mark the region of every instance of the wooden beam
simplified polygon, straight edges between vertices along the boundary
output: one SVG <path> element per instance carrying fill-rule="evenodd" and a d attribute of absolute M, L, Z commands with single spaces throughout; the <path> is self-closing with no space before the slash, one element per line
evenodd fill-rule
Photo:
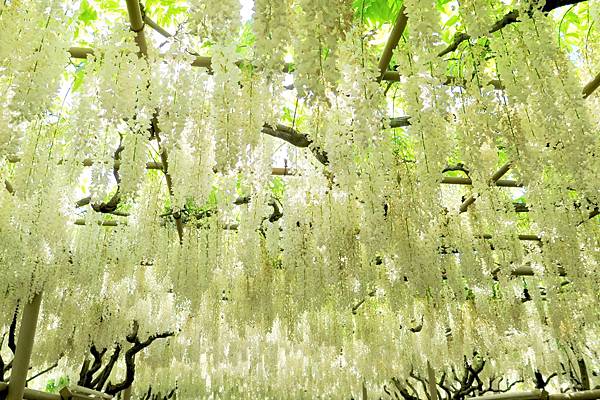
<path fill-rule="evenodd" d="M 575 392 L 563 393 L 549 394 L 542 390 L 538 389 L 533 391 L 521 392 L 513 392 L 474 397 L 469 398 L 469 400 L 540 400 L 544 399 L 551 400 L 589 400 L 600 399 L 600 389 L 588 390 Z"/>
<path fill-rule="evenodd" d="M 550 394 L 548 397 L 549 400 L 589 400 L 600 399 L 600 389 L 592 389 L 594 390 L 581 391 L 568 393 L 564 393 Z"/>
<path fill-rule="evenodd" d="M 437 400 L 438 397 L 436 380 L 435 377 L 435 372 L 432 366 L 431 365 L 429 359 L 427 362 L 428 382 L 429 400 Z"/>
<path fill-rule="evenodd" d="M 377 80 L 380 81 L 383 79 L 387 70 L 393 54 L 394 49 L 396 48 L 401 37 L 405 29 L 407 24 L 408 18 L 405 12 L 405 7 L 403 4 L 399 12 L 392 30 L 389 36 L 384 49 L 378 65 L 379 70 L 380 74 Z"/>
<path fill-rule="evenodd" d="M 40 292 L 35 294 L 31 300 L 25 304 L 19 330 L 18 340 L 9 382 L 8 389 L 7 400 L 21 400 L 23 399 L 32 351 L 42 297 L 42 293 Z"/>
<path fill-rule="evenodd" d="M 531 234 L 519 234 L 517 239 L 524 241 L 536 241 L 540 242 L 542 240 L 539 236 Z M 488 234 L 484 234 L 478 237 L 480 238 L 487 239 L 491 239 L 493 235 Z"/>
<path fill-rule="evenodd" d="M 94 55 L 94 51 L 92 48 L 78 47 L 72 47 L 68 50 L 72 58 L 83 59 L 87 59 L 89 55 Z M 600 85 L 600 72 L 596 77 L 586 84 L 582 91 L 584 99 L 592 94 Z M 191 65 L 195 67 L 202 67 L 210 70 L 212 62 L 211 57 L 203 56 L 195 56 L 195 58 Z M 380 80 L 387 81 L 394 81 L 396 82 L 400 80 L 400 73 L 396 71 L 385 70 L 380 77 Z M 449 76 L 446 80 L 445 85 L 463 86 L 466 84 L 466 80 L 457 81 L 455 77 Z M 498 90 L 503 90 L 504 88 L 502 84 L 499 80 L 490 80 L 486 85 L 491 85 Z M 282 68 L 286 72 L 291 72 L 291 66 L 287 64 Z M 239 64 L 243 63 L 241 60 Z"/>
<path fill-rule="evenodd" d="M 101 226 L 110 227 L 114 227 L 122 225 L 127 225 L 127 221 L 106 220 L 108 221 L 97 221 L 97 224 Z M 74 221 L 74 225 L 82 226 L 86 226 L 86 221 L 83 219 L 77 219 Z"/>
<path fill-rule="evenodd" d="M 472 185 L 472 180 L 467 177 L 452 177 L 444 176 L 441 181 L 442 184 L 468 185 Z M 519 188 L 524 186 L 523 184 L 517 181 L 513 180 L 504 180 L 498 179 L 494 184 L 495 186 L 502 187 L 512 187 Z"/>
<path fill-rule="evenodd" d="M 485 396 L 473 397 L 469 398 L 469 400 L 542 400 L 542 390 L 532 390 L 534 391 L 511 393 L 505 393 L 489 395 Z"/>
<path fill-rule="evenodd" d="M 30 400 L 63 400 L 61 396 L 57 394 L 49 393 L 28 388 L 24 388 L 23 399 Z M 8 384 L 4 382 L 0 382 L 0 394 L 4 392 L 8 389 Z"/>
<path fill-rule="evenodd" d="M 490 185 L 494 185 L 501 177 L 507 173 L 513 163 L 509 162 L 504 164 L 500 169 L 493 174 L 489 181 Z M 462 203 L 459 209 L 461 213 L 466 212 L 469 206 L 475 202 L 476 198 L 472 195 L 471 195 Z"/>
<path fill-rule="evenodd" d="M 278 176 L 282 176 L 297 175 L 296 169 L 289 168 L 273 167 L 272 170 L 272 175 Z M 146 170 L 163 170 L 163 164 L 160 162 L 147 162 L 145 166 Z M 21 161 L 21 158 L 18 156 L 8 156 L 7 161 L 11 163 L 16 163 Z M 94 161 L 90 159 L 84 159 L 82 162 L 82 166 L 89 167 L 93 165 Z M 7 190 L 12 193 L 14 192 L 14 188 L 12 186 L 8 181 L 4 183 L 11 186 L 7 186 Z M 120 169 L 121 161 L 118 160 L 114 162 L 113 166 Z M 58 164 L 61 164 L 60 160 Z"/>
<path fill-rule="evenodd" d="M 145 57 L 147 54 L 147 43 L 145 38 L 144 29 L 145 25 L 138 0 L 126 0 L 127 7 L 130 23 L 130 29 L 136 33 L 135 40 L 138 46 L 139 50 L 139 55 Z"/>
<path fill-rule="evenodd" d="M 583 91 L 583 97 L 586 98 L 590 96 L 600 85 L 600 72 L 594 79 L 584 86 Z"/>
<path fill-rule="evenodd" d="M 102 392 L 85 387 L 77 385 L 71 385 L 67 387 L 63 387 L 60 391 L 60 394 L 63 400 L 103 400 L 110 400 L 114 397 Z"/>
<path fill-rule="evenodd" d="M 166 38 L 170 38 L 174 36 L 171 34 L 151 19 L 148 16 L 144 15 L 143 19 L 146 25 L 150 26 L 151 28 Z"/>

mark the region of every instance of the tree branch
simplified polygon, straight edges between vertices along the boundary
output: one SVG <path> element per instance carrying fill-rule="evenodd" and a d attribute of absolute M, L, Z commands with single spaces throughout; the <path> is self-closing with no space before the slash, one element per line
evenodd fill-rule
<path fill-rule="evenodd" d="M 13 314 L 13 318 L 12 320 L 9 328 L 8 345 L 9 348 L 13 354 L 13 357 L 16 352 L 16 339 L 15 341 L 16 333 L 16 326 L 18 317 L 19 307 L 18 305 L 17 305 Z"/>
<path fill-rule="evenodd" d="M 489 186 L 495 185 L 496 182 L 505 175 L 512 166 L 512 162 L 507 162 L 497 171 L 493 174 L 489 181 Z M 467 211 L 468 207 L 476 201 L 476 198 L 472 195 L 465 199 L 459 208 L 460 212 L 462 213 Z"/>
<path fill-rule="evenodd" d="M 89 361 L 90 360 L 86 359 L 83 364 L 80 373 L 80 377 L 78 385 L 86 387 L 93 388 L 91 384 L 93 379 L 93 375 L 101 368 L 102 362 L 102 358 L 108 349 L 104 348 L 102 351 L 98 351 L 94 344 L 90 348 L 90 352 L 94 359 L 93 363 L 90 369 L 89 365 Z"/>
<path fill-rule="evenodd" d="M 8 180 L 6 180 L 4 181 L 6 190 L 12 195 L 16 194 L 15 193 L 14 187 L 12 185 Z"/>
<path fill-rule="evenodd" d="M 305 148 L 309 146 L 312 142 L 306 134 L 299 133 L 299 132 L 289 127 L 279 124 L 275 127 L 265 124 L 261 131 L 266 134 L 283 140 L 297 147 Z"/>
<path fill-rule="evenodd" d="M 27 379 L 26 382 L 29 382 L 46 373 L 52 370 L 58 366 L 58 361 L 55 362 L 55 363 L 43 370 L 35 374 Z"/>
<path fill-rule="evenodd" d="M 361 306 L 367 299 L 369 297 L 371 297 L 375 296 L 376 292 L 377 291 L 373 290 L 366 295 L 369 296 L 362 299 L 358 302 L 352 307 L 352 314 L 356 315 L 358 310 Z"/>
<path fill-rule="evenodd" d="M 405 400 L 419 400 L 419 398 L 410 394 L 402 384 L 397 378 L 393 377 L 391 380 L 395 387 Z"/>
<path fill-rule="evenodd" d="M 536 389 L 545 389 L 551 379 L 557 376 L 557 373 L 553 373 L 550 375 L 548 377 L 545 381 L 543 377 L 543 376 L 539 370 L 536 370 L 534 373 L 535 381 L 536 385 Z"/>
<path fill-rule="evenodd" d="M 541 9 L 542 12 L 547 13 L 557 8 L 559 8 L 564 6 L 577 4 L 587 0 L 546 0 L 545 3 Z"/>
<path fill-rule="evenodd" d="M 94 379 L 90 382 L 89 387 L 91 389 L 102 391 L 102 390 L 112 371 L 116 363 L 121 352 L 121 348 L 120 345 L 116 345 L 114 351 L 105 367 L 103 368 L 101 373 Z"/>
<path fill-rule="evenodd" d="M 428 384 L 427 380 L 426 380 L 416 373 L 415 373 L 413 369 L 410 370 L 409 376 L 421 383 L 422 386 L 425 394 L 426 394 L 427 399 L 431 400 L 431 396 L 428 390 Z"/>
<path fill-rule="evenodd" d="M 278 124 L 275 128 L 268 125 L 264 125 L 261 131 L 266 134 L 283 140 L 297 147 L 302 148 L 309 147 L 311 151 L 318 161 L 327 166 L 328 162 L 326 153 L 319 148 L 310 146 L 314 142 L 305 134 L 303 134 L 289 127 Z"/>
<path fill-rule="evenodd" d="M 17 303 L 9 328 L 8 335 L 8 346 L 13 354 L 13 360 L 7 363 L 6 364 L 0 355 L 0 382 L 4 381 L 4 374 L 12 368 L 14 357 L 16 350 L 16 343 L 15 338 L 19 307 Z M 2 344 L 4 341 L 5 336 L 3 335 L 0 341 L 0 350 Z"/>
<path fill-rule="evenodd" d="M 300 132 L 290 127 L 278 123 L 275 127 L 265 124 L 261 130 L 264 134 L 281 139 L 297 147 L 302 148 L 309 147 L 314 156 L 324 165 L 328 164 L 327 154 L 321 148 L 310 146 L 314 143 L 309 137 L 309 135 Z M 389 119 L 389 127 L 394 128 L 410 126 L 410 117 L 405 116 L 403 117 L 394 117 Z M 381 127 L 384 128 L 385 124 Z"/>
<path fill-rule="evenodd" d="M 125 355 L 126 373 L 124 380 L 116 384 L 108 383 L 105 393 L 113 396 L 117 393 L 131 386 L 135 377 L 135 355 L 152 344 L 155 340 L 174 336 L 175 333 L 171 331 L 155 334 L 150 336 L 144 341 L 140 343 L 137 333 L 137 323 L 134 322 L 134 335 L 128 335 L 127 339 L 130 343 L 134 343 L 132 347 L 126 351 Z"/>
<path fill-rule="evenodd" d="M 452 395 L 452 394 L 449 387 L 445 385 L 444 384 L 446 377 L 446 372 L 444 372 L 441 377 L 439 382 L 437 384 L 446 394 L 448 400 L 451 399 Z"/>
<path fill-rule="evenodd" d="M 517 10 L 512 10 L 506 14 L 492 25 L 488 31 L 489 34 L 499 31 L 508 25 L 519 21 L 519 14 Z M 453 39 L 453 42 L 438 54 L 440 58 L 458 49 L 459 45 L 465 41 L 469 40 L 471 36 L 463 32 L 457 32 Z M 576 4 L 587 0 L 547 0 L 540 10 L 542 13 L 547 13 L 557 8 L 567 5 Z M 586 95 L 584 91 L 585 97 L 589 96 L 591 92 Z M 600 76 L 598 78 L 600 81 Z"/>
<path fill-rule="evenodd" d="M 169 164 L 168 159 L 168 155 L 167 151 L 162 144 L 160 137 L 160 130 L 158 126 L 158 121 L 156 113 L 151 120 L 151 133 L 156 139 L 159 151 L 164 173 L 168 191 L 171 198 L 171 200 L 174 196 L 174 192 L 171 174 L 168 169 Z M 184 233 L 183 226 L 180 215 L 174 214 L 177 231 L 178 236 L 180 244 L 183 244 L 183 237 Z"/>

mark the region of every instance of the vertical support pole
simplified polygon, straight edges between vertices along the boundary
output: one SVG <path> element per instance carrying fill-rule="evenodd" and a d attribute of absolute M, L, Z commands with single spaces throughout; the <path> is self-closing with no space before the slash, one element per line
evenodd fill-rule
<path fill-rule="evenodd" d="M 131 393 L 132 387 L 130 386 L 124 390 L 123 393 L 123 400 L 130 400 L 131 398 Z"/>
<path fill-rule="evenodd" d="M 437 400 L 437 387 L 434 369 L 432 367 L 429 361 L 427 361 L 428 383 L 429 388 L 428 389 L 430 393 L 430 400 Z"/>
<path fill-rule="evenodd" d="M 589 377 L 585 361 L 582 356 L 582 358 L 578 359 L 577 361 L 580 373 L 581 381 L 581 385 L 584 391 L 585 390 L 590 390 L 591 386 Z"/>
<path fill-rule="evenodd" d="M 16 350 L 8 388 L 7 400 L 22 400 L 25 389 L 26 382 L 36 329 L 40 306 L 42 297 L 42 292 L 35 294 L 30 302 L 25 305 L 23 311 Z"/>
<path fill-rule="evenodd" d="M 129 16 L 130 20 L 131 30 L 136 33 L 135 40 L 138 46 L 139 50 L 139 56 L 145 56 L 147 53 L 147 44 L 143 30 L 145 25 L 138 0 L 127 0 L 126 3 Z"/>
<path fill-rule="evenodd" d="M 394 49 L 396 48 L 401 37 L 406 27 L 408 19 L 404 5 L 403 5 L 399 12 L 393 28 L 389 36 L 387 41 L 383 52 L 379 62 L 378 67 L 380 71 L 380 75 L 377 80 L 379 82 L 381 81 L 388 67 L 393 54 Z"/>
<path fill-rule="evenodd" d="M 145 25 L 144 18 L 141 11 L 139 0 L 126 0 L 131 30 L 136 33 L 135 39 L 140 51 L 138 54 L 139 57 L 147 57 L 147 43 L 145 37 L 144 29 Z M 156 139 L 166 183 L 171 200 L 173 200 L 174 193 L 173 188 L 172 179 L 168 169 L 168 155 L 167 151 L 161 143 L 157 121 L 158 110 L 156 110 L 151 122 L 151 132 Z M 175 221 L 180 244 L 183 244 L 183 223 L 181 219 L 180 213 L 174 213 Z"/>

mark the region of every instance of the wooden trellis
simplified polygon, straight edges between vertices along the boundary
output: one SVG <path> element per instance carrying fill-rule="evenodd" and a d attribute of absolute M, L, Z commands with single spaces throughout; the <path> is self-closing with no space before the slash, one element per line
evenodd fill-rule
<path fill-rule="evenodd" d="M 27 389 L 26 381 L 42 296 L 41 292 L 35 294 L 24 307 L 13 366 L 9 384 L 0 383 L 0 393 L 7 389 L 7 400 L 19 400 L 24 398 L 34 400 L 85 399 L 110 399 L 110 396 L 84 388 L 72 387 L 58 395 Z M 407 24 L 408 20 L 402 7 L 387 41 L 378 66 L 380 73 L 379 80 L 394 82 L 400 79 L 401 71 L 389 71 L 389 63 Z M 140 57 L 147 57 L 147 43 L 144 30 L 145 26 L 149 26 L 165 36 L 171 35 L 146 16 L 142 14 L 138 0 L 126 0 L 131 30 L 136 33 L 135 38 Z M 548 395 L 540 391 L 482 397 L 477 400 L 526 400 L 547 399 L 562 400 L 566 399 L 585 400 L 600 398 L 599 389 L 571 394 Z M 145 167 L 150 170 L 159 170 L 164 173 L 168 193 L 172 200 L 174 195 L 172 178 L 169 169 L 169 155 L 163 145 L 156 118 L 156 112 L 151 124 L 151 134 L 157 144 L 160 156 L 160 162 L 148 162 Z M 265 125 L 262 130 L 263 133 L 283 140 L 299 148 L 309 148 L 312 142 L 308 136 L 282 124 L 275 127 Z M 491 176 L 488 183 L 492 186 L 517 188 L 524 186 L 520 182 L 503 178 L 513 165 L 509 161 Z M 439 182 L 443 184 L 472 185 L 472 180 L 468 177 L 457 177 L 441 176 Z M 89 48 L 71 47 L 69 51 L 71 57 L 83 59 L 94 55 L 94 50 Z M 600 74 L 583 87 L 582 96 L 587 99 L 600 85 Z M 491 34 L 509 24 L 518 21 L 514 15 L 507 15 L 489 30 Z M 463 42 L 469 39 L 467 34 L 457 36 L 452 44 L 439 54 L 442 56 L 454 50 Z M 211 69 L 211 57 L 196 56 L 193 66 Z M 409 117 L 391 118 L 390 128 L 410 126 Z M 184 225 L 180 216 L 174 216 L 179 242 L 184 243 Z M 275 167 L 271 169 L 273 175 L 298 175 L 293 169 Z M 510 273 L 514 276 L 526 276 L 533 275 L 533 270 L 528 267 L 520 267 Z M 573 1 L 547 1 L 544 11 L 548 11 Z M 460 206 L 460 212 L 466 212 L 471 204 L 477 199 L 473 196 L 468 196 Z M 519 240 L 526 241 L 541 242 L 539 235 L 518 235 Z M 116 226 L 122 223 L 115 221 L 101 221 L 102 226 Z M 80 161 L 83 166 L 91 166 L 95 160 L 88 159 Z M 89 204 L 90 198 L 78 202 L 78 206 Z M 13 163 L 21 161 L 17 157 L 12 157 L 7 160 Z M 13 189 L 9 182 L 5 182 L 7 190 L 12 193 Z M 599 214 L 597 207 L 590 215 L 590 219 Z M 281 70 L 290 71 L 290 65 L 283 65 Z M 84 225 L 84 220 L 76 220 L 75 225 Z M 326 164 L 326 160 L 315 154 L 320 162 Z M 481 238 L 488 239 L 493 236 L 484 233 Z M 115 160 L 114 168 L 119 168 L 119 161 Z M 495 82 L 496 88 L 501 88 L 501 83 Z M 356 308 L 363 304 L 364 300 L 354 307 Z"/>

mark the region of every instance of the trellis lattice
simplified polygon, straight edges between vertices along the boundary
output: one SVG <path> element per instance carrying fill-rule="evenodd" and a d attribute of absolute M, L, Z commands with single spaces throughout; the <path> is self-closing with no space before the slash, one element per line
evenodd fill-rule
<path fill-rule="evenodd" d="M 490 399 L 566 398 L 570 395 L 546 393 L 554 377 L 561 379 L 555 389 L 576 391 L 573 398 L 598 398 L 590 376 L 600 374 L 598 297 L 600 188 L 598 118 L 600 75 L 579 86 L 584 55 L 579 47 L 569 52 L 560 43 L 570 32 L 560 30 L 569 12 L 584 3 L 588 9 L 585 56 L 599 8 L 580 0 L 513 1 L 390 1 L 255 0 L 252 21 L 241 26 L 238 1 L 189 1 L 189 16 L 174 35 L 149 16 L 158 1 L 126 0 L 129 27 L 99 36 L 92 47 L 80 47 L 63 31 L 73 21 L 53 21 L 55 2 L 47 8 L 33 1 L 22 17 L 15 2 L 5 2 L 0 11 L 0 32 L 14 31 L 0 50 L 0 84 L 6 94 L 0 121 L 1 174 L 6 190 L 0 198 L 0 238 L 10 243 L 0 248 L 0 259 L 6 266 L 2 317 L 10 316 L 0 339 L 0 394 L 9 400 L 131 397 L 132 387 L 144 399 L 265 397 L 367 397 L 456 400 L 487 393 L 502 393 L 527 384 L 525 364 L 533 373 L 536 391 L 496 395 Z M 52 394 L 27 388 L 27 382 L 58 368 L 79 372 L 79 380 Z M 394 11 L 385 40 L 368 27 L 366 10 L 379 6 Z M 71 61 L 74 80 L 66 90 L 59 88 L 60 63 Z M 559 44 L 546 40 L 554 31 L 551 12 L 569 6 L 559 23 Z M 30 363 L 49 366 L 28 379 Z M 451 6 L 458 24 L 439 19 Z M 150 36 L 149 27 L 167 41 L 157 46 Z M 55 105 L 58 91 L 66 92 L 60 106 Z M 239 38 L 254 35 L 250 46 Z"/>

